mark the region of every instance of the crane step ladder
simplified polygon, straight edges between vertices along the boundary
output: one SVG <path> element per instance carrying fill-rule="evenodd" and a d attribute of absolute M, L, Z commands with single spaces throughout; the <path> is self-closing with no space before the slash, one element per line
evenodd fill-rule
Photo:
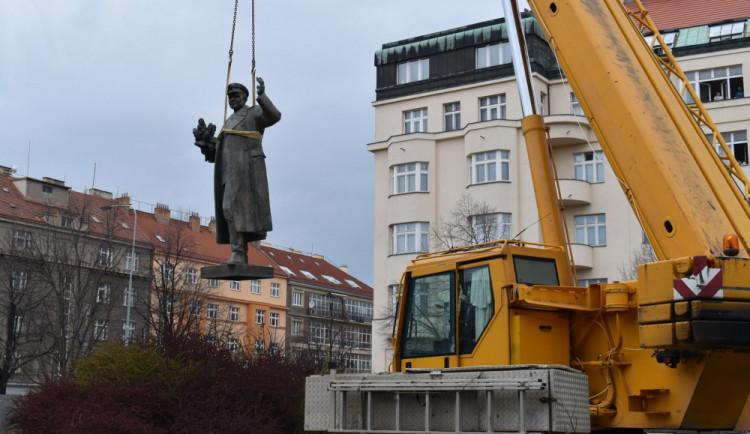
<path fill-rule="evenodd" d="M 559 365 L 523 365 L 516 366 L 463 369 L 459 368 L 439 370 L 414 370 L 403 373 L 373 374 L 335 374 L 308 377 L 306 384 L 305 430 L 322 431 L 341 433 L 416 433 L 439 432 L 464 433 L 525 432 L 549 432 L 582 433 L 590 431 L 587 377 L 577 370 Z"/>

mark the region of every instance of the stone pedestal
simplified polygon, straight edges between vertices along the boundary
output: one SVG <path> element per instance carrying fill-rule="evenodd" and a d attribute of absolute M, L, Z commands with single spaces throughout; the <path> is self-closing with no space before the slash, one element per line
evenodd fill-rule
<path fill-rule="evenodd" d="M 248 264 L 221 264 L 216 266 L 207 266 L 201 268 L 201 278 L 207 279 L 230 280 L 238 280 L 236 281 L 248 280 L 267 279 L 273 277 L 274 271 L 272 267 L 268 267 Z"/>

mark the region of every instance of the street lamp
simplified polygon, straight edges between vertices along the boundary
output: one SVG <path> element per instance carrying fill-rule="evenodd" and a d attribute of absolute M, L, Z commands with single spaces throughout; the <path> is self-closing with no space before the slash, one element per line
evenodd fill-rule
<path fill-rule="evenodd" d="M 137 226 L 137 211 L 128 204 L 119 204 L 117 205 L 109 205 L 100 207 L 101 210 L 109 210 L 115 208 L 125 208 L 132 209 L 134 213 L 134 220 L 131 250 L 131 254 L 132 262 L 129 268 L 129 280 L 126 299 L 126 312 L 125 335 L 125 345 L 127 346 L 130 341 L 130 324 L 132 293 L 133 272 L 135 268 L 136 261 L 135 250 L 135 246 Z"/>

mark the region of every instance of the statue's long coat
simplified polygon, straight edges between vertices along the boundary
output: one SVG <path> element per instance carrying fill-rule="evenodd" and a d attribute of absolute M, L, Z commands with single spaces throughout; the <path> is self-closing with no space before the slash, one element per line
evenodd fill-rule
<path fill-rule="evenodd" d="M 232 221 L 237 232 L 246 233 L 246 241 L 264 240 L 267 232 L 272 230 L 272 224 L 268 186 L 262 140 L 224 133 L 216 146 L 215 155 L 214 186 L 216 221 L 216 238 L 218 244 L 226 244 L 230 243 L 228 221 Z M 266 127 L 273 125 L 281 119 L 281 114 L 265 93 L 256 98 L 257 104 L 251 107 L 245 106 L 227 118 L 225 129 L 240 131 L 256 131 L 263 134 Z"/>

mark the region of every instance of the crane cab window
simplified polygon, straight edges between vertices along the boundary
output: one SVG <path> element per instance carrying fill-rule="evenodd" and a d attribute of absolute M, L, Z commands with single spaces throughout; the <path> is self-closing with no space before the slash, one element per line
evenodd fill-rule
<path fill-rule="evenodd" d="M 555 286 L 559 285 L 559 280 L 556 265 L 554 258 L 547 258 L 520 256 L 513 256 L 513 260 L 516 277 L 516 282 L 520 284 L 532 285 L 551 285 Z"/>
<path fill-rule="evenodd" d="M 401 345 L 402 354 L 403 358 L 455 354 L 456 349 L 455 330 L 455 272 L 447 272 L 414 278 L 409 281 L 405 319 Z"/>
<path fill-rule="evenodd" d="M 458 320 L 459 330 L 459 354 L 471 354 L 494 313 L 494 304 L 489 267 L 485 265 L 483 266 L 464 269 L 459 271 L 459 286 L 458 290 L 459 304 L 459 316 Z"/>

